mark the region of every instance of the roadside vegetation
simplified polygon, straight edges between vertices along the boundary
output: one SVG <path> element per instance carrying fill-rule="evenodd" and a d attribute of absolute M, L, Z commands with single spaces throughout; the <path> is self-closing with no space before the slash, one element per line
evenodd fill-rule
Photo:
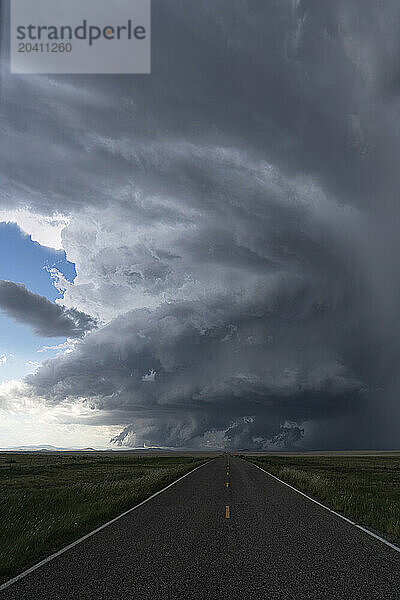
<path fill-rule="evenodd" d="M 136 504 L 207 460 L 203 457 L 167 456 L 140 456 L 129 454 L 77 454 L 67 453 L 45 454 L 15 454 L 5 453 L 0 455 L 0 583 L 33 564 Z"/>
<path fill-rule="evenodd" d="M 400 543 L 400 454 L 395 455 L 341 456 L 292 455 L 280 456 L 248 456 L 244 457 L 331 508 L 380 534 L 395 543 Z"/>

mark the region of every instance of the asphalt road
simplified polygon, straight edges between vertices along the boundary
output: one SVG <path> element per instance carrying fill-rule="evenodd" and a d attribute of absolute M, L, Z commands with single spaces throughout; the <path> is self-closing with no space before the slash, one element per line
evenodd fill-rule
<path fill-rule="evenodd" d="M 400 600 L 400 554 L 343 521 L 265 474 L 254 466 L 240 459 L 230 457 L 229 476 L 227 472 L 227 457 L 220 457 L 202 467 L 142 506 L 17 582 L 0 593 L 1 598 L 9 600 L 107 600 L 220 599 L 317 600 L 327 599 L 350 600 Z"/>

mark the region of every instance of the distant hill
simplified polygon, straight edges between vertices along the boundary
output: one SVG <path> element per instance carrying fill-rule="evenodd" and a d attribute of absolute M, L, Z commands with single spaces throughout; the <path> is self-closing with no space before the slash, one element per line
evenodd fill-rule
<path fill-rule="evenodd" d="M 0 448 L 0 452 L 49 452 L 72 451 L 100 451 L 93 448 L 65 447 L 57 447 L 50 445 L 45 444 L 43 445 L 33 445 L 19 446 L 15 446 Z"/>
<path fill-rule="evenodd" d="M 57 447 L 46 444 L 41 445 L 29 445 L 13 446 L 0 448 L 0 452 L 69 452 L 133 452 L 140 453 L 165 452 L 170 452 L 172 449 L 154 448 L 141 448 L 117 447 L 105 447 L 99 448 L 87 447 L 83 448 L 79 447 Z"/>
<path fill-rule="evenodd" d="M 182 448 L 145 447 L 135 448 L 123 446 L 105 447 L 100 447 L 96 448 L 90 447 L 58 447 L 46 444 L 41 445 L 30 445 L 12 446 L 0 448 L 0 452 L 39 452 L 43 453 L 60 452 L 118 452 L 143 454 L 162 453 L 173 453 L 198 452 L 202 453 L 207 452 L 221 452 L 221 449 L 202 448 L 198 449 Z"/>

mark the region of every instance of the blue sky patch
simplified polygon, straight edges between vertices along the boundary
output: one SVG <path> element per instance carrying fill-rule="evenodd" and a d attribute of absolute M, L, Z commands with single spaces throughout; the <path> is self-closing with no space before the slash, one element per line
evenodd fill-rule
<path fill-rule="evenodd" d="M 2 222 L 0 226 L 0 279 L 12 281 L 24 284 L 30 291 L 44 296 L 52 301 L 62 297 L 58 290 L 53 285 L 48 269 L 57 268 L 69 282 L 73 282 L 76 276 L 75 265 L 67 260 L 64 251 L 45 247 L 32 240 L 30 236 L 22 232 L 16 224 Z M 55 351 L 48 351 L 43 354 L 37 351 L 44 346 L 55 346 L 65 341 L 65 338 L 43 338 L 34 334 L 28 326 L 18 323 L 0 312 L 0 359 L 5 356 L 6 360 L 0 361 L 0 382 L 7 380 L 21 377 L 35 369 L 34 363 L 53 355 Z"/>
<path fill-rule="evenodd" d="M 76 276 L 75 265 L 66 259 L 65 251 L 41 246 L 38 242 L 32 241 L 31 237 L 22 232 L 16 224 L 10 223 L 0 223 L 0 279 L 8 280 L 23 284 L 31 291 L 45 296 L 52 301 L 61 296 L 52 283 L 51 278 L 46 268 L 57 268 L 69 282 L 73 282 Z"/>

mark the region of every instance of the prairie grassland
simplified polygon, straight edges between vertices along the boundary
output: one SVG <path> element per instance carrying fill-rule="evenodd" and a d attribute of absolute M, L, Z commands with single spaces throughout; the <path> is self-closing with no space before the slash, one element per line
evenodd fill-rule
<path fill-rule="evenodd" d="M 281 479 L 327 505 L 338 512 L 379 533 L 395 543 L 400 543 L 400 455 L 382 455 L 324 456 L 291 455 L 283 456 L 247 456 L 245 457 Z"/>
<path fill-rule="evenodd" d="M 77 454 L 67 453 L 45 454 L 18 454 L 2 453 L 0 459 L 0 583 L 8 578 L 133 506 L 163 487 L 207 460 L 205 457 L 171 456 L 166 457 L 119 454 Z"/>

